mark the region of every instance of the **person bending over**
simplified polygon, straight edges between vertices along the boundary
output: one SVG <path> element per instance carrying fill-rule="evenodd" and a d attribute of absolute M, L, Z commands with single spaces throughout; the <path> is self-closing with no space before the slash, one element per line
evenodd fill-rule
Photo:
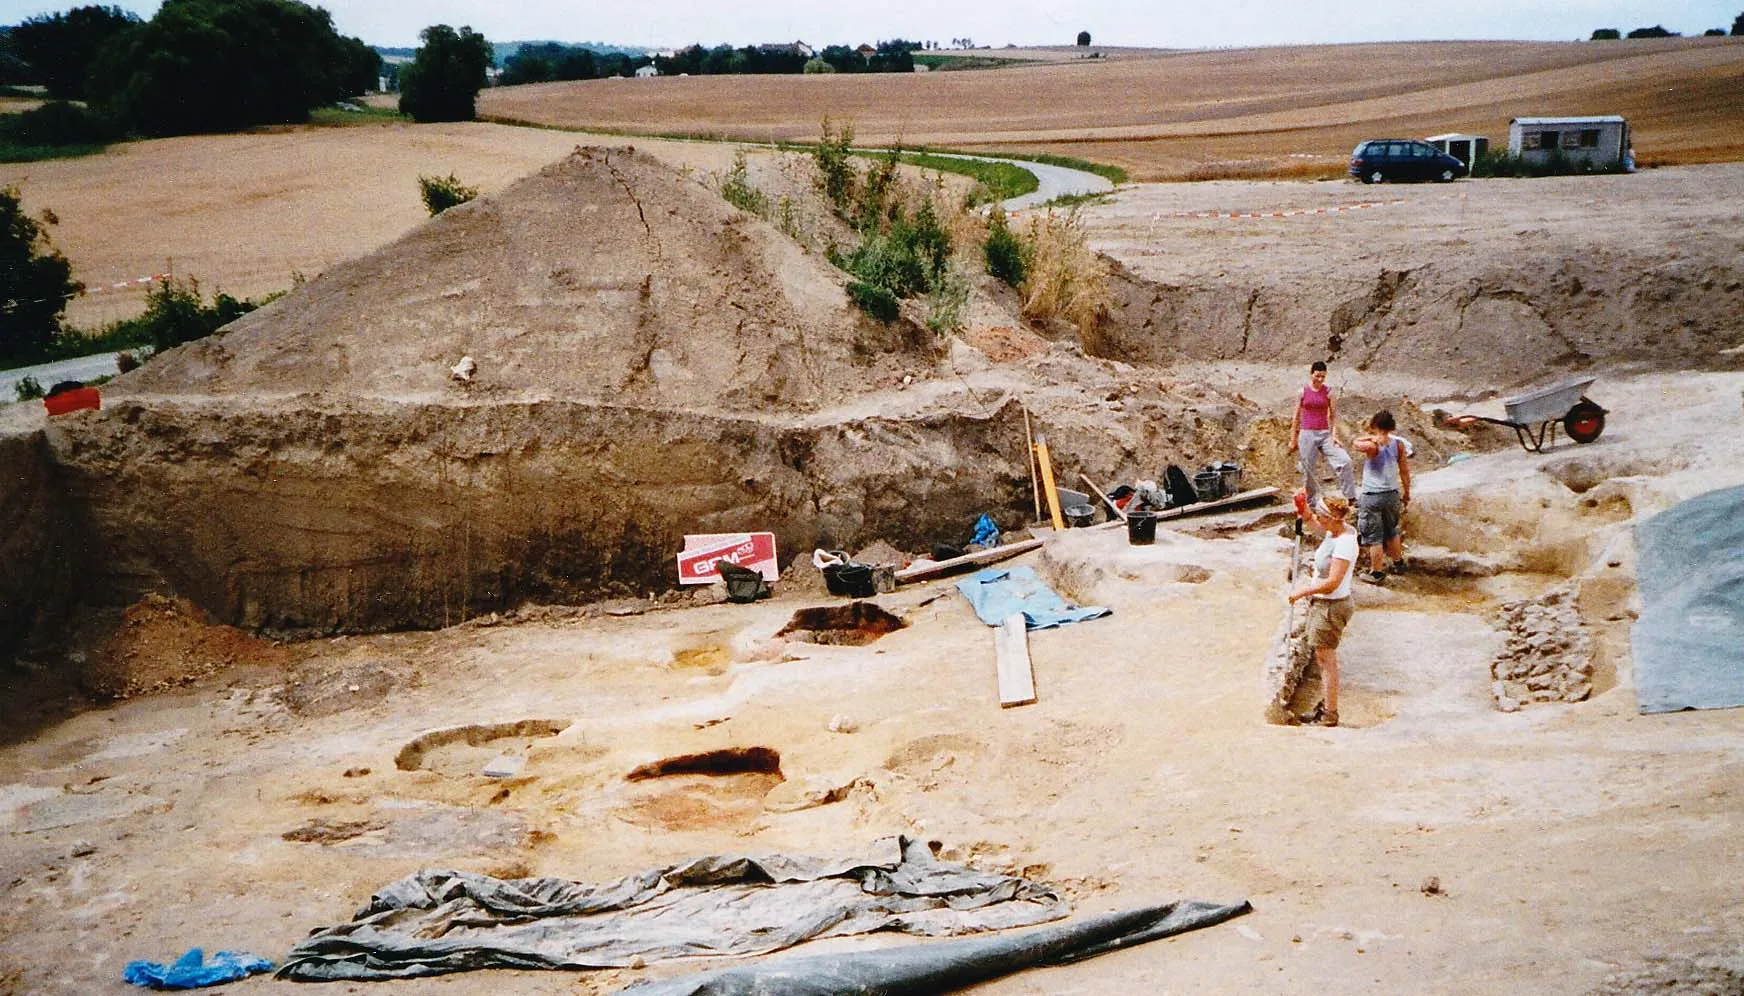
<path fill-rule="evenodd" d="M 1337 727 L 1339 678 L 1337 651 L 1344 630 L 1352 614 L 1351 582 L 1358 550 L 1356 533 L 1348 524 L 1351 505 L 1341 496 L 1329 496 L 1311 507 L 1310 514 L 1327 535 L 1314 554 L 1314 575 L 1289 595 L 1289 602 L 1310 599 L 1306 637 L 1322 675 L 1325 699 L 1320 724 L 1331 727 Z"/>

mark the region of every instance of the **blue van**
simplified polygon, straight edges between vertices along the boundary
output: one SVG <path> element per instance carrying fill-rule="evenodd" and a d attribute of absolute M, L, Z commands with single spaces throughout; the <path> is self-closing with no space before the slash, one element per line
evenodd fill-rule
<path fill-rule="evenodd" d="M 1352 152 L 1348 170 L 1350 175 L 1370 184 L 1392 181 L 1429 180 L 1449 182 L 1468 173 L 1467 166 L 1460 160 L 1441 151 L 1424 141 L 1404 139 L 1381 139 L 1361 142 Z"/>

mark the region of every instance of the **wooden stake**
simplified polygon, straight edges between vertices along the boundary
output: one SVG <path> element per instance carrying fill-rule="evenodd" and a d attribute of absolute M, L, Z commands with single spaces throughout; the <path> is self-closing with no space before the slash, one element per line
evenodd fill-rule
<path fill-rule="evenodd" d="M 1115 504 L 1107 495 L 1102 492 L 1092 480 L 1088 478 L 1086 474 L 1081 473 L 1080 477 L 1083 481 L 1105 504 L 1113 515 L 1122 521 L 1126 521 L 1127 517 L 1126 513 Z"/>
<path fill-rule="evenodd" d="M 1050 457 L 1045 437 L 1037 434 L 1035 447 L 1036 459 L 1041 471 L 1041 475 L 1053 527 L 1056 532 L 1064 533 L 1065 525 L 1061 510 Z"/>
<path fill-rule="evenodd" d="M 1026 452 L 1028 459 L 1028 470 L 1032 480 L 1032 495 L 1034 502 L 1034 521 L 1040 522 L 1042 514 L 1041 509 L 1040 486 L 1036 466 L 1035 440 L 1032 432 L 1030 418 L 1026 407 L 1019 405 L 1023 412 L 1026 435 Z"/>

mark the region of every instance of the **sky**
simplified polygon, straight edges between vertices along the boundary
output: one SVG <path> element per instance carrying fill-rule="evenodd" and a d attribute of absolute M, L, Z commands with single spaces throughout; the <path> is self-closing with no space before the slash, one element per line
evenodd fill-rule
<path fill-rule="evenodd" d="M 1376 41 L 1478 39 L 1581 40 L 1602 26 L 1628 30 L 1659 25 L 1688 36 L 1713 28 L 1729 29 L 1744 0 L 1472 0 L 1427 3 L 1420 0 L 1184 0 L 1133 4 L 1130 0 L 905 0 L 838 4 L 804 0 L 648 0 L 624 4 L 583 4 L 558 0 L 329 0 L 318 4 L 331 12 L 339 32 L 380 46 L 416 46 L 418 31 L 431 24 L 469 25 L 493 41 L 591 41 L 661 48 L 693 43 L 739 45 L 799 39 L 815 46 L 869 42 L 898 37 L 947 44 L 965 36 L 980 46 L 1072 44 L 1079 30 L 1090 31 L 1096 44 L 1177 48 L 1204 48 Z M 150 0 L 0 0 L 0 25 L 86 3 L 112 3 L 148 17 L 159 4 Z"/>

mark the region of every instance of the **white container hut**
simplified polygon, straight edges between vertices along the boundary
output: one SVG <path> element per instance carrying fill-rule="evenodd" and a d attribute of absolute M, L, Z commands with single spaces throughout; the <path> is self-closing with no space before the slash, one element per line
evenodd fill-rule
<path fill-rule="evenodd" d="M 1470 169 L 1474 162 L 1488 152 L 1490 143 L 1487 136 L 1451 133 L 1428 137 L 1426 141 L 1441 151 L 1460 160 Z"/>
<path fill-rule="evenodd" d="M 1558 152 L 1571 163 L 1593 166 L 1623 165 L 1631 145 L 1630 129 L 1624 117 L 1617 115 L 1575 117 L 1521 117 L 1510 120 L 1509 153 L 1511 157 L 1534 163 L 1546 163 Z"/>

